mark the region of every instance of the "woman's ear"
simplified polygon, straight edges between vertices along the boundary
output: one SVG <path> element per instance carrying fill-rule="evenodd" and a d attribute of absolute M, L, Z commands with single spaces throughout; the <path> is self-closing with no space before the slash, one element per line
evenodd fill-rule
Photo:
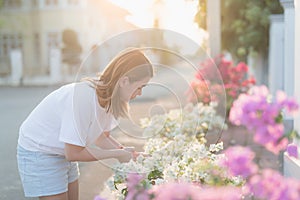
<path fill-rule="evenodd" d="M 119 85 L 120 87 L 124 87 L 128 85 L 129 83 L 129 78 L 126 76 L 122 76 L 124 77 L 121 77 L 119 81 Z"/>

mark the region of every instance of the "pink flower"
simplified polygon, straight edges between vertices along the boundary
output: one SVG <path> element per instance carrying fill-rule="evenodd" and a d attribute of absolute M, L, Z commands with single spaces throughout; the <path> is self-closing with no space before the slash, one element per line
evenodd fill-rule
<path fill-rule="evenodd" d="M 128 200 L 139 200 L 139 199 L 143 200 L 147 200 L 149 199 L 149 195 L 147 190 L 141 185 L 141 181 L 145 178 L 143 176 L 136 173 L 129 173 L 127 177 L 127 187 L 128 193 L 125 199 Z"/>
<path fill-rule="evenodd" d="M 192 97 L 191 99 L 191 90 L 189 90 L 188 100 L 195 103 L 195 100 L 199 100 L 197 102 L 209 103 L 212 101 L 218 101 L 224 98 L 218 98 L 218 95 L 224 96 L 226 95 L 227 99 L 227 103 L 226 107 L 228 112 L 231 107 L 232 102 L 237 98 L 239 94 L 247 92 L 250 87 L 255 84 L 255 80 L 253 77 L 246 79 L 248 71 L 248 66 L 242 62 L 237 64 L 237 66 L 234 66 L 233 62 L 225 59 L 224 55 L 220 55 L 212 59 L 208 59 L 201 63 L 200 67 L 195 76 L 195 80 L 191 83 L 191 88 L 195 91 L 194 94 L 198 98 Z M 222 89 L 217 92 L 213 90 L 214 86 L 217 86 Z M 207 85 L 207 88 L 203 88 L 203 84 Z M 223 92 L 225 88 L 225 93 Z"/>
<path fill-rule="evenodd" d="M 298 111 L 299 107 L 299 106 L 294 98 L 288 98 L 286 94 L 282 91 L 277 91 L 276 96 L 276 102 L 283 108 L 285 107 L 286 108 L 288 113 L 290 114 L 294 114 Z"/>
<path fill-rule="evenodd" d="M 280 186 L 280 184 L 282 180 L 282 176 L 276 171 L 272 170 L 264 170 L 262 174 L 263 175 L 256 174 L 258 175 L 253 176 L 248 183 L 248 188 L 249 186 L 250 190 L 254 195 L 254 196 L 259 198 L 264 199 L 272 195 L 273 191 L 274 193 L 276 187 L 276 191 Z"/>
<path fill-rule="evenodd" d="M 127 186 L 129 190 L 135 188 L 135 186 L 139 184 L 141 180 L 145 179 L 144 178 L 143 176 L 136 173 L 129 173 L 127 177 Z"/>
<path fill-rule="evenodd" d="M 278 124 L 272 125 L 266 124 L 264 125 L 263 125 L 256 127 L 256 129 L 254 137 L 254 141 L 260 144 L 265 145 L 269 143 L 273 143 L 275 144 L 279 142 L 284 133 L 284 128 L 283 124 Z"/>
<path fill-rule="evenodd" d="M 207 104 L 211 102 L 212 101 L 216 101 L 220 92 L 220 87 L 215 85 L 211 86 L 209 81 L 203 82 L 205 81 L 193 81 L 190 85 L 190 87 L 188 91 L 187 92 L 187 96 L 189 101 L 195 103 L 201 102 L 205 104 Z"/>
<path fill-rule="evenodd" d="M 298 158 L 298 149 L 297 145 L 293 144 L 289 144 L 287 147 L 287 152 L 290 157 Z"/>
<path fill-rule="evenodd" d="M 285 137 L 284 127 L 282 117 L 282 112 L 284 108 L 289 112 L 294 112 L 298 110 L 298 105 L 294 99 L 287 97 L 285 93 L 281 92 L 282 91 L 277 92 L 277 96 L 276 101 L 270 101 L 271 94 L 266 86 L 254 86 L 249 90 L 247 94 L 241 94 L 236 101 L 234 101 L 229 115 L 229 119 L 233 124 L 238 125 L 242 125 L 246 126 L 249 131 L 254 133 L 254 141 L 260 144 L 265 146 L 268 150 L 276 154 L 285 149 L 289 141 Z"/>
<path fill-rule="evenodd" d="M 243 62 L 241 62 L 236 66 L 236 70 L 239 72 L 247 72 L 248 70 L 248 66 Z"/>
<path fill-rule="evenodd" d="M 129 191 L 125 199 L 126 200 L 149 200 L 150 198 L 147 190 L 143 190 L 145 191 L 142 191 L 138 193 L 133 193 L 131 190 L 131 192 Z"/>
<path fill-rule="evenodd" d="M 98 195 L 94 197 L 94 200 L 106 200 L 106 199 L 101 197 Z"/>
<path fill-rule="evenodd" d="M 278 155 L 280 151 L 282 151 L 286 149 L 289 141 L 288 140 L 287 138 L 282 138 L 281 140 L 274 142 L 269 142 L 269 143 L 265 145 L 266 149 L 267 149 L 271 152 L 277 155 Z"/>
<path fill-rule="evenodd" d="M 155 196 L 155 200 L 178 199 L 177 200 L 191 199 L 192 200 L 202 198 L 198 194 L 199 187 L 195 185 L 187 183 L 170 183 L 168 184 L 156 186 L 153 188 L 152 192 Z"/>
<path fill-rule="evenodd" d="M 263 97 L 263 99 L 266 99 L 270 94 L 268 88 L 264 85 L 260 86 L 255 86 L 250 89 L 249 92 L 250 95 L 254 95 L 259 97 Z"/>
<path fill-rule="evenodd" d="M 255 153 L 248 148 L 246 147 L 239 146 L 235 146 L 229 148 L 224 152 L 226 157 L 223 161 L 222 164 L 229 169 L 229 172 L 234 176 L 241 176 L 245 178 L 246 178 L 256 172 L 257 172 L 258 168 L 256 164 L 252 162 L 255 156 Z"/>
<path fill-rule="evenodd" d="M 229 187 L 202 187 L 198 185 L 190 183 L 169 183 L 167 184 L 155 186 L 151 192 L 155 196 L 154 200 L 188 200 L 186 199 L 193 200 L 200 200 L 198 199 L 205 200 L 237 200 L 241 199 L 241 190 L 238 188 L 227 186 Z"/>
<path fill-rule="evenodd" d="M 284 178 L 279 172 L 269 169 L 264 169 L 261 174 L 258 174 L 250 178 L 250 182 L 249 180 L 248 185 L 249 190 L 253 193 L 254 197 L 258 199 L 279 200 L 296 200 L 300 199 L 300 182 L 293 179 L 288 178 Z"/>

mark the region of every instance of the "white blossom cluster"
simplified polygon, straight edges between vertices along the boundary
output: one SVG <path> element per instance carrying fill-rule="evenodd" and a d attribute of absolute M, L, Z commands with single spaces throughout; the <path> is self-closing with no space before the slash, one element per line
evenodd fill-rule
<path fill-rule="evenodd" d="M 201 102 L 195 105 L 189 104 L 183 109 L 176 109 L 169 111 L 169 113 L 162 115 L 155 115 L 150 118 L 141 119 L 141 126 L 145 128 L 143 134 L 147 137 L 157 137 L 157 135 L 166 139 L 171 139 L 175 136 L 185 134 L 191 135 L 207 134 L 207 132 L 218 132 L 222 130 L 227 128 L 226 124 L 224 123 L 224 119 L 216 114 L 215 107 L 217 106 L 216 103 L 212 103 L 209 105 L 203 105 Z"/>
<path fill-rule="evenodd" d="M 204 136 L 206 131 L 223 128 L 223 123 L 220 117 L 216 115 L 213 105 L 207 106 L 199 104 L 194 106 L 190 105 L 182 110 L 171 110 L 168 114 L 154 116 L 150 119 L 143 119 L 143 124 L 145 128 L 144 134 L 152 137 L 146 143 L 144 147 L 145 153 L 151 156 L 145 156 L 140 155 L 135 161 L 131 160 L 130 162 L 117 165 L 114 169 L 114 174 L 107 182 L 110 189 L 118 193 L 123 188 L 127 186 L 124 184 L 128 173 L 136 173 L 141 174 L 148 178 L 150 173 L 154 171 L 161 173 L 161 176 L 151 180 L 156 184 L 159 184 L 171 181 L 178 181 L 182 180 L 190 182 L 197 182 L 214 186 L 217 175 L 221 181 L 228 181 L 226 171 L 220 167 L 218 162 L 224 155 L 218 152 L 223 149 L 223 142 L 207 145 Z M 239 180 L 232 180 L 232 184 L 239 184 Z M 117 186 L 118 190 L 114 187 Z"/>

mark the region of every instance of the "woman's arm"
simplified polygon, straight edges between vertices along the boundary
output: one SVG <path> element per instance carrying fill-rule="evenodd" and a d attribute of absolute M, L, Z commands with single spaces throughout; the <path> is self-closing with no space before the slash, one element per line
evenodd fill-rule
<path fill-rule="evenodd" d="M 105 159 L 110 158 L 115 158 L 119 160 L 121 162 L 129 162 L 132 157 L 132 153 L 128 151 L 121 149 L 110 149 L 110 150 L 94 148 L 90 147 L 83 147 L 66 143 L 65 144 L 65 155 L 67 160 L 70 161 L 93 161 Z"/>
<path fill-rule="evenodd" d="M 103 149 L 122 149 L 125 147 L 121 144 L 116 140 L 112 137 L 111 137 L 109 132 L 103 132 L 98 138 L 96 142 L 95 143 L 97 146 Z"/>

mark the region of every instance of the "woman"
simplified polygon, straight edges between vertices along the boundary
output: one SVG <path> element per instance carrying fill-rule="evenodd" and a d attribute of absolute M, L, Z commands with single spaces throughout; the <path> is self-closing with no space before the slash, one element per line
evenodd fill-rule
<path fill-rule="evenodd" d="M 142 89 L 153 76 L 153 67 L 141 50 L 137 49 L 128 49 L 115 57 L 108 65 L 102 74 L 96 79 L 88 78 L 81 82 L 69 84 L 65 85 L 51 93 L 34 109 L 20 127 L 17 151 L 18 167 L 24 190 L 25 196 L 30 197 L 38 197 L 42 200 L 53 199 L 60 199 L 64 200 L 69 199 L 78 199 L 78 165 L 77 161 L 94 161 L 109 158 L 115 158 L 122 162 L 127 162 L 131 159 L 137 156 L 133 148 L 124 147 L 109 135 L 109 131 L 116 127 L 117 123 L 116 119 L 120 117 L 128 117 L 128 102 L 137 96 L 142 94 Z M 93 144 L 101 148 L 92 148 Z"/>

